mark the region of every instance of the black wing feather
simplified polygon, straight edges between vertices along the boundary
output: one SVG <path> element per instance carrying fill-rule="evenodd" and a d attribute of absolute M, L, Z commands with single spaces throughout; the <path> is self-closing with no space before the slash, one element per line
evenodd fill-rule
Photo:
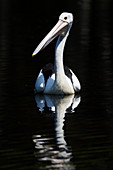
<path fill-rule="evenodd" d="M 54 69 L 54 65 L 52 63 L 48 63 L 50 64 L 46 64 L 42 69 L 42 72 L 44 76 L 45 80 L 45 85 L 46 83 L 48 78 L 52 76 L 52 74 L 56 73 L 55 72 Z M 70 78 L 70 79 L 73 84 L 72 78 L 72 74 L 69 68 L 69 66 L 68 68 L 65 64 L 64 69 L 65 73 L 68 78 Z"/>

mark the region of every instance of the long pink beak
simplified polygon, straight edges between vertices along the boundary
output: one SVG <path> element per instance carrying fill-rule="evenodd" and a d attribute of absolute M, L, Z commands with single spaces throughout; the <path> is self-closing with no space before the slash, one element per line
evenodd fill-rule
<path fill-rule="evenodd" d="M 59 20 L 55 26 L 53 28 L 46 36 L 40 43 L 35 50 L 32 55 L 32 57 L 38 53 L 39 51 L 43 49 L 54 39 L 62 32 L 63 28 L 64 28 L 69 24 L 67 22 L 60 20 Z"/>

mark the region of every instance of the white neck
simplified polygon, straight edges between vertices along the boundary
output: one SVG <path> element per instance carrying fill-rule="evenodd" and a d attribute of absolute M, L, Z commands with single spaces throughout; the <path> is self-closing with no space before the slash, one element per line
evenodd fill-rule
<path fill-rule="evenodd" d="M 56 44 L 55 53 L 55 79 L 56 81 L 60 79 L 60 77 L 64 75 L 66 73 L 64 73 L 63 58 L 63 53 L 66 40 L 68 36 L 68 32 L 65 36 L 66 37 L 59 36 Z"/>

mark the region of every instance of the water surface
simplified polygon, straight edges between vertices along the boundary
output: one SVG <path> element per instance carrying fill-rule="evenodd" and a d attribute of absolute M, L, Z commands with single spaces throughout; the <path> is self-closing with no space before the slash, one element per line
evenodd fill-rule
<path fill-rule="evenodd" d="M 56 169 L 89 170 L 112 169 L 113 165 L 113 90 L 113 35 L 111 1 L 96 2 L 90 1 L 77 1 L 75 5 L 65 3 L 64 7 L 64 11 L 70 11 L 75 15 L 74 20 L 70 35 L 67 41 L 64 56 L 64 62 L 75 72 L 81 83 L 82 90 L 81 91 L 80 96 L 63 96 L 59 97 L 37 96 L 34 95 L 34 84 L 39 71 L 45 64 L 53 61 L 55 41 L 50 45 L 36 57 L 32 60 L 31 55 L 37 45 L 56 23 L 59 15 L 63 12 L 61 7 L 57 10 L 55 5 L 50 13 L 47 9 L 45 9 L 46 13 L 42 16 L 40 12 L 43 8 L 35 7 L 33 2 L 27 4 L 26 6 L 22 5 L 21 1 L 15 1 L 10 3 L 7 1 L 2 1 L 1 22 L 0 24 L 2 29 L 0 36 L 0 169 Z"/>

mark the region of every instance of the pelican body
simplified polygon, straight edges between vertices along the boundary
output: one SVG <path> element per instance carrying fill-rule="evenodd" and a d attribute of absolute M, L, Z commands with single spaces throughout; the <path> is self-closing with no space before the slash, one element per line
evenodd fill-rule
<path fill-rule="evenodd" d="M 39 51 L 43 49 L 54 39 L 58 36 L 58 38 L 55 49 L 55 56 L 54 65 L 52 64 L 48 64 L 44 67 L 40 71 L 35 84 L 35 90 L 37 93 L 52 94 L 56 94 L 60 95 L 65 94 L 73 94 L 80 90 L 81 88 L 80 84 L 78 79 L 71 69 L 66 66 L 63 65 L 63 53 L 65 44 L 71 27 L 73 22 L 73 15 L 70 13 L 65 12 L 61 14 L 57 23 L 53 28 L 41 42 L 37 47 L 33 53 L 32 56 L 36 55 Z"/>

